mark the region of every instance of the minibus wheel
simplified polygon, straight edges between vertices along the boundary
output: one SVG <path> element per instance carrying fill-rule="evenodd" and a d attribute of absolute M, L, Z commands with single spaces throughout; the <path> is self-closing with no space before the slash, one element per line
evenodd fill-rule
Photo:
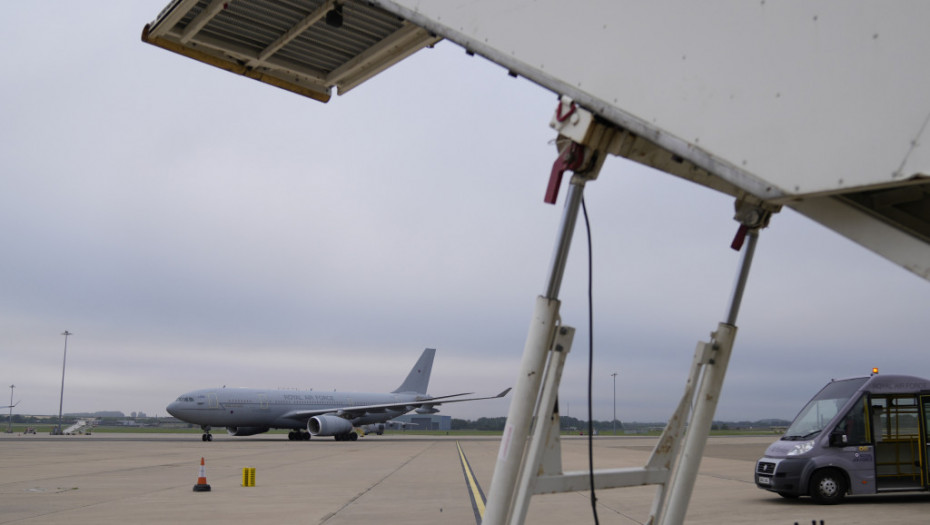
<path fill-rule="evenodd" d="M 811 477 L 810 486 L 810 495 L 815 502 L 822 504 L 835 504 L 840 503 L 843 499 L 847 490 L 845 478 L 842 473 L 834 469 L 824 469 L 815 472 Z"/>

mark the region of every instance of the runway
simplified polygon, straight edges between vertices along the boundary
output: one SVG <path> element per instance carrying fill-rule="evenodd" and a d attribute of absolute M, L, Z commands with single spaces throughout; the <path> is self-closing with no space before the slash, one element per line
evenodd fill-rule
<path fill-rule="evenodd" d="M 0 524 L 14 523 L 23 525 L 193 522 L 210 524 L 291 522 L 333 525 L 372 523 L 433 524 L 437 523 L 476 524 L 474 491 L 468 484 L 461 457 L 466 456 L 474 481 L 486 494 L 498 452 L 498 438 L 421 436 L 398 434 L 366 437 L 356 442 L 338 442 L 327 438 L 295 443 L 280 435 L 234 438 L 218 432 L 213 442 L 202 442 L 197 434 L 98 434 L 88 436 L 0 435 Z M 756 488 L 752 481 L 753 465 L 774 437 L 714 437 L 709 440 L 686 520 L 690 524 L 806 524 L 823 521 L 825 525 L 866 523 L 909 524 L 923 521 L 930 506 L 928 493 L 852 498 L 840 506 L 817 506 L 808 499 L 786 500 Z M 600 524 L 641 524 L 647 519 L 655 490 L 654 486 L 601 491 L 597 492 Z M 526 524 L 593 523 L 588 492 L 533 497 Z M 594 454 L 597 467 L 642 466 L 652 449 L 654 438 L 596 436 Z M 587 439 L 574 437 L 563 439 L 563 465 L 567 471 L 587 466 Z M 203 456 L 210 492 L 193 492 Z M 256 468 L 255 487 L 241 487 L 243 466 Z"/>

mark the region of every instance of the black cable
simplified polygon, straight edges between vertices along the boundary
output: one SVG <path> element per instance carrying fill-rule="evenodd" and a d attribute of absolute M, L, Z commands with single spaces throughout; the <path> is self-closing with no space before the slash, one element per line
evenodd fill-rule
<path fill-rule="evenodd" d="M 596 505 L 597 501 L 595 489 L 593 449 L 593 419 L 592 396 L 594 347 L 593 342 L 593 264 L 591 231 L 585 201 L 582 196 L 581 204 L 586 227 L 588 251 L 588 305 L 589 351 L 588 382 L 588 440 L 589 474 L 591 506 L 595 525 L 599 524 Z"/>

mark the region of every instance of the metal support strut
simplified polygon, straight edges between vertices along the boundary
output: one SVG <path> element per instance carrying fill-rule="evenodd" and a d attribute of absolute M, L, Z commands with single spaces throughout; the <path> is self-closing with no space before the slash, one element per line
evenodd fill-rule
<path fill-rule="evenodd" d="M 560 302 L 557 298 L 585 181 L 582 177 L 573 177 L 564 210 L 560 230 L 552 260 L 547 288 L 547 295 L 538 297 L 526 341 L 518 378 L 515 387 L 489 492 L 487 506 L 482 524 L 505 524 L 513 508 L 513 500 L 522 492 L 527 505 L 525 491 L 530 479 L 522 473 L 523 460 L 528 444 L 527 437 L 534 422 L 539 426 L 541 418 L 547 418 L 552 409 L 548 402 L 537 403 L 541 390 L 541 385 L 548 370 L 560 377 L 561 366 L 550 363 L 554 351 L 558 351 L 563 363 L 568 350 L 564 345 L 555 350 L 553 344 L 560 320 L 559 313 Z M 560 378 L 556 377 L 546 382 L 546 388 L 553 403 Z M 561 327 L 563 331 L 572 329 Z"/>
<path fill-rule="evenodd" d="M 745 196 L 738 200 L 736 218 L 741 226 L 732 247 L 739 250 L 747 240 L 725 322 L 720 323 L 710 342 L 697 344 L 684 395 L 644 467 L 604 469 L 562 472 L 557 397 L 562 370 L 573 339 L 574 329 L 560 324 L 558 296 L 585 184 L 596 177 L 607 153 L 616 153 L 630 134 L 597 122 L 590 113 L 563 97 L 551 124 L 559 131 L 559 157 L 553 166 L 545 201 L 554 204 L 563 172 L 574 170 L 558 231 L 545 293 L 537 298 L 487 500 L 482 525 L 519 524 L 524 522 L 532 495 L 590 490 L 592 482 L 597 489 L 651 485 L 658 487 L 647 525 L 678 524 L 683 522 L 724 379 L 736 332 L 736 319 L 746 284 L 759 230 L 767 225 L 770 216 L 777 208 Z"/>
<path fill-rule="evenodd" d="M 528 332 L 519 373 L 514 390 L 494 472 L 489 490 L 486 509 L 482 523 L 486 525 L 513 522 L 521 523 L 532 492 L 529 488 L 535 479 L 531 471 L 542 455 L 550 427 L 544 423 L 554 418 L 556 439 L 558 434 L 558 420 L 554 407 L 564 359 L 569 350 L 574 329 L 560 326 L 558 295 L 586 182 L 595 179 L 603 162 L 604 155 L 569 138 L 562 136 L 558 142 L 560 151 L 551 175 L 545 202 L 555 203 L 562 174 L 567 170 L 574 171 L 568 191 L 550 265 L 545 295 L 538 296 Z M 569 100 L 563 99 L 557 111 L 558 122 L 570 127 L 578 123 L 577 114 L 584 112 Z M 527 440 L 535 423 L 533 442 Z M 525 456 L 536 457 L 536 461 L 524 460 Z M 515 505 L 523 509 L 514 514 Z M 562 115 L 563 106 L 568 106 L 567 111 Z"/>
<path fill-rule="evenodd" d="M 720 322 L 709 343 L 701 343 L 698 348 L 700 359 L 695 359 L 695 365 L 703 369 L 699 387 L 693 398 L 694 405 L 682 451 L 668 487 L 668 498 L 666 508 L 652 517 L 650 522 L 666 525 L 683 523 L 715 412 L 718 403 L 737 330 L 735 322 L 759 234 L 755 229 L 748 232 L 748 243 L 744 251 L 726 322 Z"/>
<path fill-rule="evenodd" d="M 726 316 L 726 321 L 720 323 L 709 343 L 698 343 L 685 393 L 673 419 L 680 423 L 687 418 L 689 400 L 694 407 L 689 423 L 684 446 L 667 489 L 667 500 L 664 488 L 660 485 L 653 507 L 652 515 L 647 523 L 665 525 L 683 523 L 693 489 L 701 459 L 719 398 L 737 330 L 736 321 L 755 251 L 759 230 L 767 226 L 772 213 L 778 211 L 779 207 L 767 205 L 750 197 L 743 197 L 735 202 L 736 213 L 734 218 L 740 225 L 731 247 L 736 250 L 743 248 L 741 260 Z M 680 425 L 673 430 L 679 435 L 670 434 L 673 449 L 677 449 L 684 427 Z M 698 375 L 702 372 L 699 386 L 697 386 Z M 743 247 L 744 241 L 748 237 L 748 243 Z"/>

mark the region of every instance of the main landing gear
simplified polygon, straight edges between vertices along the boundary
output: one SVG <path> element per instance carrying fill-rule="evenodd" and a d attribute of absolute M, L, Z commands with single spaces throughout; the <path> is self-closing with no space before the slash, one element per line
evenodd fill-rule
<path fill-rule="evenodd" d="M 293 430 L 288 433 L 288 439 L 292 441 L 306 441 L 311 439 L 311 434 L 301 430 Z M 353 431 L 341 434 L 338 434 L 333 436 L 336 441 L 356 441 L 359 437 L 357 433 Z"/>
<path fill-rule="evenodd" d="M 201 427 L 204 432 L 202 436 L 202 441 L 206 442 L 211 441 L 212 441 L 213 437 L 211 433 L 210 434 L 211 427 L 207 425 L 204 425 Z"/>

